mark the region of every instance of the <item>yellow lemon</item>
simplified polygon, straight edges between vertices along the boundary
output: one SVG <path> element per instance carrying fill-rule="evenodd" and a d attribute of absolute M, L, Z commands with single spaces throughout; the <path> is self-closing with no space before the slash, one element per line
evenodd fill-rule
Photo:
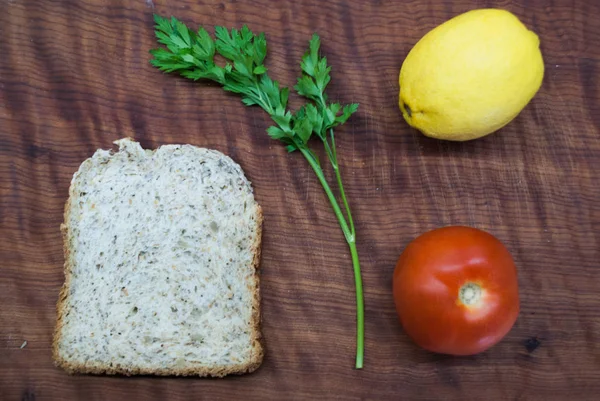
<path fill-rule="evenodd" d="M 544 66 L 537 35 L 525 27 L 518 18 L 508 11 L 496 9 L 481 9 L 467 12 L 451 19 L 427 33 L 410 51 L 401 68 L 399 79 L 400 88 L 399 105 L 406 121 L 427 136 L 448 140 L 463 141 L 478 138 L 494 132 L 514 119 L 536 94 L 541 85 L 544 73 Z"/>

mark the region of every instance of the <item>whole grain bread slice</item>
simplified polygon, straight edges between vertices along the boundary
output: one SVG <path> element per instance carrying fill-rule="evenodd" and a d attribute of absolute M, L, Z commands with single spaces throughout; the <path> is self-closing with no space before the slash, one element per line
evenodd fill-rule
<path fill-rule="evenodd" d="M 260 318 L 259 266 L 262 224 L 262 211 L 254 198 L 252 188 L 239 165 L 220 152 L 187 145 L 165 145 L 154 151 L 145 150 L 134 140 L 126 138 L 115 142 L 119 147 L 118 151 L 99 150 L 82 164 L 73 177 L 62 227 L 65 255 L 65 280 L 57 305 L 57 321 L 53 344 L 53 356 L 57 364 L 71 373 L 223 376 L 254 371 L 262 362 L 264 351 L 261 341 Z"/>

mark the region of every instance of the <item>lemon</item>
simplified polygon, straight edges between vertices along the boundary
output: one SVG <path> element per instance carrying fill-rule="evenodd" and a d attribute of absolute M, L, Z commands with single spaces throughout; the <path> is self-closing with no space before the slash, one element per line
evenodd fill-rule
<path fill-rule="evenodd" d="M 494 132 L 514 119 L 536 94 L 541 85 L 544 73 L 544 66 L 537 35 L 525 27 L 517 17 L 508 11 L 497 9 L 480 9 L 467 12 L 451 19 L 427 33 L 410 51 L 401 68 L 399 78 L 400 89 L 399 105 L 406 122 L 427 136 L 448 140 L 463 141 L 478 138 Z"/>

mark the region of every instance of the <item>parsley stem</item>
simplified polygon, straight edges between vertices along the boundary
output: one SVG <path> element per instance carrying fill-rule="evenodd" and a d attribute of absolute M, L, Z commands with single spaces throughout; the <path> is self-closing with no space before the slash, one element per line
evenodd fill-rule
<path fill-rule="evenodd" d="M 332 165 L 335 173 L 341 198 L 345 207 L 349 225 L 353 236 L 355 236 L 355 229 L 353 220 L 350 208 L 345 192 L 337 159 L 337 154 L 336 149 L 333 129 L 328 130 L 330 134 L 332 154 L 334 162 L 332 160 Z"/>
<path fill-rule="evenodd" d="M 259 106 L 270 115 L 272 115 L 275 113 L 270 101 L 266 96 L 264 97 L 260 87 L 258 81 L 255 80 L 254 84 L 255 86 L 257 95 L 254 95 Z M 250 98 L 253 94 L 247 94 Z"/>
<path fill-rule="evenodd" d="M 348 243 L 356 241 L 351 232 L 337 200 L 325 178 L 322 168 L 318 164 L 311 151 L 303 144 L 297 143 L 298 148 L 307 160 L 315 172 L 334 210 L 334 212 L 341 226 L 341 228 Z"/>
<path fill-rule="evenodd" d="M 296 143 L 296 145 L 308 162 L 314 171 L 324 190 L 332 206 L 350 249 L 354 272 L 356 295 L 356 302 L 357 306 L 356 311 L 357 316 L 356 349 L 356 369 L 360 369 L 363 367 L 364 351 L 364 300 L 362 280 L 360 266 L 356 244 L 356 239 L 354 229 L 350 229 L 337 200 L 330 187 L 325 177 L 322 169 L 317 162 L 312 152 L 304 144 Z M 350 210 L 341 185 L 341 177 L 336 162 L 335 167 L 336 174 L 344 202 L 347 209 L 348 217 L 349 221 L 352 221 Z"/>
<path fill-rule="evenodd" d="M 360 369 L 363 367 L 364 351 L 364 300 L 362 279 L 358 254 L 355 241 L 349 242 L 349 246 L 352 258 L 355 282 L 357 311 L 356 310 L 357 318 L 357 333 L 356 356 L 356 369 Z"/>

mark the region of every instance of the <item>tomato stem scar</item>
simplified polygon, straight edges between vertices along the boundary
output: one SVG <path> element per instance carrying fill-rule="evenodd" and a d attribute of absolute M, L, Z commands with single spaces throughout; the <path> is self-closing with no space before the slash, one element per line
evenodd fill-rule
<path fill-rule="evenodd" d="M 481 286 L 475 283 L 471 282 L 466 282 L 459 290 L 459 301 L 463 304 L 467 306 L 472 306 L 476 304 L 481 300 L 482 296 L 482 291 Z"/>

